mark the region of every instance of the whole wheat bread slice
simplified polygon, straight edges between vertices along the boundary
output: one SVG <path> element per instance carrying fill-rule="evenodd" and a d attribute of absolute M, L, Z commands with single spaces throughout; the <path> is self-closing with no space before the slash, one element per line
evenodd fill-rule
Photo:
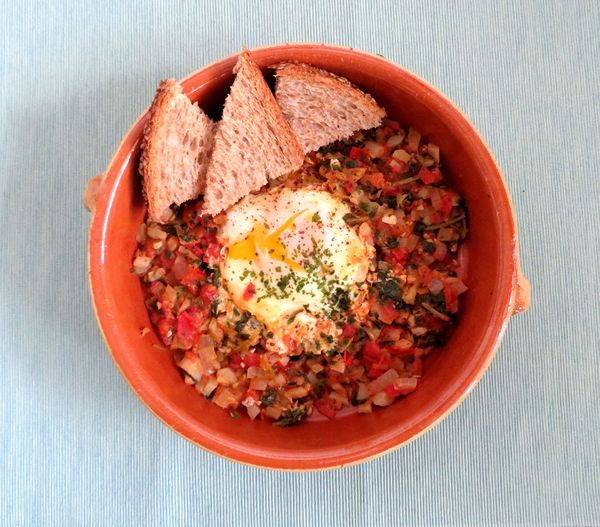
<path fill-rule="evenodd" d="M 369 94 L 364 93 L 345 79 L 324 70 L 300 63 L 282 63 L 274 66 L 276 74 L 276 86 L 275 93 L 276 99 L 305 153 L 313 151 L 334 141 L 348 138 L 356 131 L 379 126 L 386 113 Z"/>
<path fill-rule="evenodd" d="M 144 191 L 148 202 L 148 215 L 151 220 L 165 222 L 172 218 L 171 204 L 177 205 L 194 198 L 204 191 L 206 171 L 212 150 L 215 124 L 196 104 L 192 104 L 188 97 L 183 93 L 182 88 L 175 80 L 169 79 L 161 82 L 150 109 L 150 118 L 145 128 L 142 152 L 139 168 L 143 178 Z"/>
<path fill-rule="evenodd" d="M 236 76 L 224 105 L 223 115 L 215 134 L 214 148 L 206 176 L 206 188 L 204 198 L 204 209 L 208 214 L 215 215 L 235 203 L 244 196 L 259 189 L 272 179 L 288 173 L 300 167 L 304 158 L 302 150 L 284 117 L 259 68 L 247 52 L 242 52 L 234 69 Z"/>

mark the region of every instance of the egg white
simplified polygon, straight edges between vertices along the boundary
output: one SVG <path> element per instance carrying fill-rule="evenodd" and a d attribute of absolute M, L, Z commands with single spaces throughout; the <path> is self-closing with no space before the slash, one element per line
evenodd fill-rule
<path fill-rule="evenodd" d="M 221 268 L 222 278 L 234 302 L 241 308 L 250 312 L 267 326 L 279 326 L 283 320 L 302 311 L 317 315 L 334 308 L 335 296 L 331 293 L 339 288 L 348 290 L 365 279 L 373 249 L 365 244 L 353 229 L 346 224 L 343 216 L 350 212 L 349 207 L 326 192 L 308 189 L 277 188 L 263 193 L 249 195 L 227 211 L 225 221 L 220 230 L 220 238 L 225 247 Z M 250 297 L 247 287 L 251 284 L 256 292 Z M 283 247 L 285 255 L 279 254 Z"/>

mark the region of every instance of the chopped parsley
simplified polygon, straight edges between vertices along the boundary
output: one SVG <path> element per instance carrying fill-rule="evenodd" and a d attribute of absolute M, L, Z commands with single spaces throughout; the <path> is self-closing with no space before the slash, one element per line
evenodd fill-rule
<path fill-rule="evenodd" d="M 306 407 L 302 406 L 294 409 L 286 410 L 281 416 L 273 425 L 280 427 L 285 427 L 297 424 L 302 418 L 306 415 L 307 411 Z"/>

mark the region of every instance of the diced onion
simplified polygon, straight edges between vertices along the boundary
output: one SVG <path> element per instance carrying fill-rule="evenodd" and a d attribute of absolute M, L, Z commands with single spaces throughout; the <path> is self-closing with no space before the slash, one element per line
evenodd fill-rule
<path fill-rule="evenodd" d="M 344 394 L 342 394 L 338 392 L 331 392 L 329 395 L 329 399 L 333 404 L 336 409 L 340 409 L 344 406 L 347 406 L 349 403 L 348 397 Z"/>
<path fill-rule="evenodd" d="M 213 391 L 217 388 L 218 384 L 215 375 L 204 377 L 196 384 L 196 389 L 205 396 L 207 397 L 211 395 Z"/>
<path fill-rule="evenodd" d="M 255 377 L 250 380 L 250 388 L 253 389 L 261 391 L 266 389 L 268 387 L 268 383 L 267 379 L 260 377 Z"/>
<path fill-rule="evenodd" d="M 432 156 L 435 161 L 435 162 L 439 164 L 440 160 L 440 150 L 438 145 L 429 142 L 428 147 L 428 153 Z"/>
<path fill-rule="evenodd" d="M 365 141 L 365 148 L 368 152 L 372 158 L 379 158 L 383 157 L 385 151 L 384 146 L 373 141 Z"/>
<path fill-rule="evenodd" d="M 410 153 L 403 149 L 398 149 L 393 152 L 392 156 L 395 160 L 405 162 L 403 163 L 408 163 L 412 157 Z"/>
<path fill-rule="evenodd" d="M 276 420 L 277 419 L 281 416 L 282 412 L 282 407 L 279 405 L 273 405 L 275 406 L 270 406 L 265 408 L 264 412 L 266 416 L 271 418 L 272 419 Z"/>
<path fill-rule="evenodd" d="M 174 275 L 177 280 L 181 280 L 185 275 L 188 269 L 188 264 L 186 258 L 180 254 L 178 254 L 175 260 L 171 269 Z"/>
<path fill-rule="evenodd" d="M 282 373 L 278 373 L 275 377 L 274 381 L 277 386 L 282 386 L 286 384 L 286 378 Z"/>
<path fill-rule="evenodd" d="M 323 371 L 324 368 L 320 363 L 316 362 L 314 364 L 310 365 L 310 369 L 315 373 L 319 373 L 319 372 Z"/>
<path fill-rule="evenodd" d="M 386 147 L 390 150 L 392 150 L 403 142 L 405 134 L 403 133 L 401 134 L 396 134 L 390 137 L 386 142 Z"/>
<path fill-rule="evenodd" d="M 259 406 L 255 405 L 252 405 L 247 407 L 247 412 L 249 417 L 253 420 L 260 414 L 260 410 Z"/>
<path fill-rule="evenodd" d="M 246 376 L 250 379 L 261 376 L 263 372 L 263 371 L 260 367 L 254 366 L 252 366 L 247 369 Z"/>
<path fill-rule="evenodd" d="M 236 405 L 238 401 L 234 394 L 227 388 L 223 386 L 219 386 L 217 389 L 212 401 L 218 406 L 225 409 Z"/>
<path fill-rule="evenodd" d="M 138 229 L 136 233 L 136 241 L 140 244 L 144 243 L 146 239 L 146 225 L 147 224 L 143 223 L 138 227 Z"/>
<path fill-rule="evenodd" d="M 152 258 L 145 256 L 137 256 L 133 262 L 133 270 L 136 275 L 141 275 L 150 269 L 152 262 Z"/>
<path fill-rule="evenodd" d="M 413 345 L 413 343 L 409 340 L 404 338 L 399 340 L 395 343 L 395 346 L 402 350 L 406 350 L 410 349 Z"/>
<path fill-rule="evenodd" d="M 149 282 L 153 282 L 158 280 L 162 278 L 166 273 L 165 269 L 161 268 L 154 269 L 156 270 L 151 271 L 146 275 Z"/>
<path fill-rule="evenodd" d="M 457 230 L 451 227 L 445 227 L 439 229 L 438 236 L 439 241 L 455 241 L 459 239 L 459 234 Z"/>
<path fill-rule="evenodd" d="M 390 395 L 385 392 L 380 392 L 376 394 L 375 394 L 372 401 L 374 405 L 379 406 L 387 406 L 391 405 L 394 401 L 395 397 Z"/>
<path fill-rule="evenodd" d="M 358 413 L 372 413 L 372 404 L 370 401 L 364 402 L 366 403 L 361 404 L 357 407 Z"/>
<path fill-rule="evenodd" d="M 167 237 L 167 233 L 163 230 L 157 225 L 156 224 L 152 224 L 147 228 L 146 232 L 147 236 L 153 239 L 158 240 L 165 240 Z"/>
<path fill-rule="evenodd" d="M 416 130 L 412 128 L 409 128 L 408 135 L 408 140 L 407 149 L 408 151 L 417 152 L 421 138 L 421 134 Z"/>
<path fill-rule="evenodd" d="M 433 279 L 429 282 L 428 287 L 430 292 L 435 295 L 441 292 L 443 288 L 443 284 L 441 280 L 437 279 Z"/>
<path fill-rule="evenodd" d="M 222 368 L 217 371 L 217 383 L 224 385 L 229 385 L 234 384 L 238 380 L 236 375 L 234 371 L 230 368 L 226 367 L 227 368 Z"/>
<path fill-rule="evenodd" d="M 368 388 L 370 393 L 375 393 L 379 392 L 388 386 L 392 384 L 395 380 L 399 378 L 398 373 L 392 367 L 384 373 L 368 384 Z"/>
<path fill-rule="evenodd" d="M 355 398 L 359 401 L 364 401 L 368 398 L 369 394 L 368 388 L 366 384 L 364 383 L 359 383 L 357 393 Z"/>
<path fill-rule="evenodd" d="M 394 381 L 393 385 L 395 389 L 404 393 L 409 393 L 417 388 L 418 381 L 418 377 L 402 377 Z"/>
<path fill-rule="evenodd" d="M 286 393 L 287 396 L 292 399 L 299 399 L 307 396 L 308 395 L 308 391 L 304 387 L 298 386 L 300 387 L 295 387 L 287 390 Z"/>
<path fill-rule="evenodd" d="M 344 361 L 342 360 L 338 360 L 337 362 L 333 363 L 330 367 L 331 370 L 341 373 L 344 373 L 346 367 Z"/>
<path fill-rule="evenodd" d="M 433 258 L 439 261 L 443 261 L 446 258 L 447 254 L 447 248 L 446 244 L 440 242 L 436 244 L 436 249 L 432 255 Z"/>

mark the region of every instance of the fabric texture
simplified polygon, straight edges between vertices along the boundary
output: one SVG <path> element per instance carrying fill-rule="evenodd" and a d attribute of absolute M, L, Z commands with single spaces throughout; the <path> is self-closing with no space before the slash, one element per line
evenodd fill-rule
<path fill-rule="evenodd" d="M 394 526 L 399 525 L 600 525 L 600 304 L 599 297 L 600 35 L 600 3 L 595 1 L 409 2 L 388 1 L 236 2 L 232 0 L 19 2 L 0 0 L 0 271 L 0 525 Z M 190 444 L 162 425 L 134 396 L 111 361 L 96 324 L 88 290 L 86 244 L 89 216 L 80 203 L 86 179 L 103 170 L 124 133 L 149 103 L 161 78 L 181 77 L 218 58 L 247 47 L 294 41 L 315 41 L 347 45 L 381 54 L 415 72 L 453 99 L 483 134 L 503 170 L 516 208 L 524 273 L 530 278 L 533 291 L 531 311 L 512 319 L 500 350 L 484 378 L 464 403 L 437 427 L 404 448 L 362 465 L 321 473 L 281 473 L 246 467 L 217 457 Z"/>

